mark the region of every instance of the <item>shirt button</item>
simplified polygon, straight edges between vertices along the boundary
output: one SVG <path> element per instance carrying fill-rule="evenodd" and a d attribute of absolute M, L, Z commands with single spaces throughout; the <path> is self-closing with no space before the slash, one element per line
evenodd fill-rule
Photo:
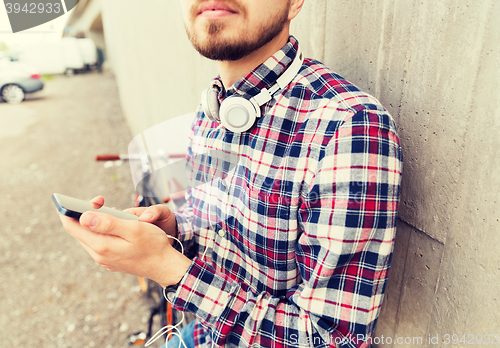
<path fill-rule="evenodd" d="M 222 229 L 221 228 L 218 232 L 219 236 L 223 238 L 225 236 L 226 232 Z"/>

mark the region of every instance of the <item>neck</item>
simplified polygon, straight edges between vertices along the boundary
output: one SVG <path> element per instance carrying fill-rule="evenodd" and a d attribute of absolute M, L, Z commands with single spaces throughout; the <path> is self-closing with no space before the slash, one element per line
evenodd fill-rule
<path fill-rule="evenodd" d="M 288 24 L 281 33 L 265 45 L 248 55 L 236 61 L 221 61 L 217 62 L 217 65 L 220 77 L 226 89 L 232 86 L 237 81 L 246 75 L 258 66 L 266 61 L 270 57 L 284 46 L 288 42 L 289 34 Z"/>

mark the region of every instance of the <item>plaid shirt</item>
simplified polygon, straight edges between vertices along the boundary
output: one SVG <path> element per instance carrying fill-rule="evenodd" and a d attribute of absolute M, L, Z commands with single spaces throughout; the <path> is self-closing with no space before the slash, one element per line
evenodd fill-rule
<path fill-rule="evenodd" d="M 367 347 L 379 313 L 390 265 L 395 232 L 402 161 L 402 153 L 394 122 L 380 103 L 315 60 L 306 58 L 299 73 L 286 88 L 276 93 L 273 99 L 262 107 L 262 116 L 249 131 L 238 134 L 222 128 L 199 111 L 193 125 L 188 156 L 188 171 L 193 182 L 187 192 L 187 206 L 176 213 L 180 240 L 193 252 L 193 261 L 173 298 L 174 307 L 196 314 L 195 342 L 197 346 L 258 347 Z M 274 84 L 296 55 L 298 42 L 291 36 L 288 44 L 226 91 L 217 77 L 211 86 L 218 91 L 220 100 L 237 93 L 248 99 Z M 209 176 L 214 166 L 222 169 L 220 175 Z M 227 157 L 237 158 L 227 167 Z"/>

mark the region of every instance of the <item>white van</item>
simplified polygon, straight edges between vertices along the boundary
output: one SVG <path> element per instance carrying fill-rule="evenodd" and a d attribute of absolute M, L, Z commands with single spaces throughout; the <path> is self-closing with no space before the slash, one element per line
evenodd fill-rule
<path fill-rule="evenodd" d="M 42 74 L 66 74 L 70 75 L 77 71 L 95 66 L 97 59 L 97 55 L 95 46 L 91 39 L 78 39 L 70 37 L 66 37 L 55 43 L 40 43 L 15 46 L 11 51 L 14 58 L 19 62 L 36 68 Z"/>
<path fill-rule="evenodd" d="M 79 39 L 67 37 L 62 38 L 58 44 L 59 45 L 62 58 L 65 69 L 64 74 L 72 75 L 76 71 L 85 69 L 85 63 L 78 42 Z"/>
<path fill-rule="evenodd" d="M 93 40 L 88 38 L 84 38 L 80 39 L 77 39 L 77 43 L 80 50 L 81 55 L 85 65 L 85 68 L 88 69 L 96 67 L 98 62 L 97 49 L 95 44 Z"/>

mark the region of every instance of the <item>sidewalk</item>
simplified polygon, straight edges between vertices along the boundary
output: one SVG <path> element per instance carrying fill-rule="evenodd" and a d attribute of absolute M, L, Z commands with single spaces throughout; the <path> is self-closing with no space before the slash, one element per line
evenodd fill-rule
<path fill-rule="evenodd" d="M 128 164 L 105 169 L 102 163 L 94 163 L 94 156 L 99 153 L 126 152 L 131 136 L 122 116 L 115 81 L 110 75 L 87 74 L 70 77 L 59 77 L 46 82 L 46 88 L 19 105 L 0 104 L 0 268 L 0 333 L 3 347 L 28 347 L 32 348 L 71 347 L 79 348 L 92 347 L 126 347 L 128 334 L 146 329 L 149 311 L 146 301 L 140 294 L 136 277 L 109 272 L 95 263 L 79 244 L 63 230 L 51 199 L 51 193 L 57 192 L 85 199 L 100 195 L 104 196 L 108 205 L 123 209 L 132 206 L 134 190 Z"/>

